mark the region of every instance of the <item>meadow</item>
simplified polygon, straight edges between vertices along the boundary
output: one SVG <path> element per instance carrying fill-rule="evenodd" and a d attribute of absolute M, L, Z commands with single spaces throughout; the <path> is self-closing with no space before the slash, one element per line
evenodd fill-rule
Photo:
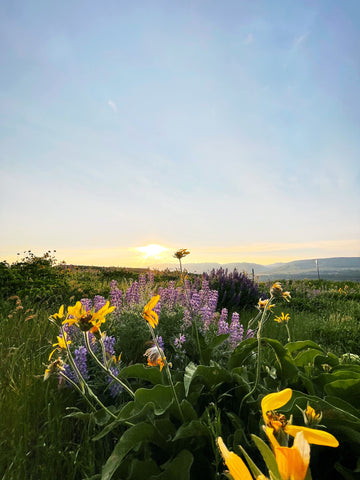
<path fill-rule="evenodd" d="M 291 426 L 302 426 L 305 437 L 311 445 L 310 468 L 301 478 L 313 478 L 354 479 L 360 476 L 360 283 L 344 282 L 274 279 L 266 284 L 253 281 L 244 273 L 218 271 L 204 276 L 186 274 L 186 250 L 179 250 L 179 272 L 128 271 L 120 268 L 92 268 L 58 265 L 51 251 L 38 258 L 29 251 L 15 264 L 0 263 L 0 423 L 0 480 L 94 479 L 222 479 L 227 467 L 237 480 L 226 451 L 218 449 L 222 438 L 228 449 L 245 460 L 253 479 L 263 473 L 269 478 L 284 480 L 284 475 L 277 454 L 294 450 L 264 432 L 263 423 L 275 434 L 291 432 Z M 286 391 L 287 400 L 264 412 L 264 400 L 272 393 Z M 337 439 L 340 446 L 329 445 L 323 432 Z M 321 441 L 311 441 L 317 434 Z"/>

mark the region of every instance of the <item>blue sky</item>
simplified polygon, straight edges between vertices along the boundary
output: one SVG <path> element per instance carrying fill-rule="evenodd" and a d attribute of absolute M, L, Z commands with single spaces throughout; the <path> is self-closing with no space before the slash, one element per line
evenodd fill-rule
<path fill-rule="evenodd" d="M 59 258 L 74 263 L 133 266 L 149 262 L 135 248 L 156 243 L 166 248 L 159 258 L 166 260 L 174 248 L 190 248 L 192 261 L 254 261 L 266 263 L 318 257 L 360 255 L 360 161 L 360 3 L 356 1 L 184 1 L 126 1 L 30 2 L 13 0 L 0 2 L 0 93 L 1 111 L 0 126 L 1 206 L 0 259 L 14 260 L 17 252 L 30 249 L 39 254 L 55 248 Z"/>

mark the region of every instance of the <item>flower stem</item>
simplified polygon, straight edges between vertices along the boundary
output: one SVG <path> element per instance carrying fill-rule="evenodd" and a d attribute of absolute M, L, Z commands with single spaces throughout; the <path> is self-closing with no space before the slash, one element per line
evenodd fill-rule
<path fill-rule="evenodd" d="M 185 421 L 178 397 L 172 380 L 170 369 L 169 365 L 165 356 L 162 350 L 159 345 L 158 341 L 155 335 L 152 327 L 148 324 L 149 330 L 150 330 L 153 341 L 164 364 L 168 380 L 169 383 L 172 389 L 173 395 L 174 398 L 178 408 L 181 418 L 183 422 Z"/>
<path fill-rule="evenodd" d="M 288 336 L 288 343 L 291 342 L 291 337 L 289 328 L 287 322 L 285 324 Z"/>
<path fill-rule="evenodd" d="M 260 378 L 261 362 L 261 336 L 262 328 L 268 317 L 267 311 L 274 297 L 272 295 L 265 306 L 258 325 L 257 334 L 257 364 L 255 381 L 254 385 L 250 391 L 243 397 L 240 406 L 240 411 L 241 411 L 244 401 L 254 393 L 259 383 Z"/>
<path fill-rule="evenodd" d="M 134 392 L 123 382 L 117 377 L 113 374 L 109 368 L 101 363 L 92 350 L 89 341 L 88 332 L 84 332 L 84 336 L 86 347 L 92 357 L 100 368 L 106 372 L 110 377 L 118 383 L 134 398 L 135 396 Z M 100 342 L 103 350 L 104 346 L 102 340 L 102 339 L 99 340 Z"/>

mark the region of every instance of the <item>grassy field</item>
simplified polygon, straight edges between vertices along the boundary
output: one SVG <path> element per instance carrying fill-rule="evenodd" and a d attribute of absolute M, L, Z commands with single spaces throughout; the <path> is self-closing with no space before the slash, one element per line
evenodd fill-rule
<path fill-rule="evenodd" d="M 83 298 L 93 298 L 96 294 L 109 298 L 111 280 L 117 280 L 119 289 L 125 294 L 134 282 L 139 280 L 139 272 L 130 272 L 119 269 L 103 269 L 59 268 L 49 263 L 34 265 L 29 259 L 22 268 L 15 269 L 10 276 L 8 265 L 3 268 L 1 277 L 2 295 L 0 302 L 0 401 L 2 413 L 0 423 L 0 480 L 26 479 L 31 480 L 101 478 L 100 473 L 116 442 L 116 436 L 109 435 L 96 442 L 91 439 L 99 432 L 99 426 L 90 416 L 66 417 L 71 411 L 68 407 L 76 407 L 86 412 L 86 403 L 74 389 L 62 386 L 54 375 L 45 383 L 43 377 L 49 354 L 59 332 L 47 319 L 56 312 L 62 304 L 71 305 Z M 303 281 L 282 282 L 283 288 L 291 292 L 292 302 L 277 304 L 273 315 L 289 314 L 288 330 L 271 318 L 263 325 L 263 335 L 285 345 L 290 331 L 290 341 L 312 340 L 326 351 L 344 359 L 348 356 L 356 365 L 360 365 L 356 355 L 360 356 L 360 286 L 357 282 Z M 122 315 L 129 315 L 128 324 L 122 324 L 124 339 L 128 338 L 121 349 L 125 357 L 131 355 L 132 350 L 125 351 L 134 337 L 138 338 L 141 346 L 147 333 L 139 328 L 144 300 L 140 299 L 139 304 L 132 307 L 132 316 L 125 310 Z M 173 315 L 168 313 L 166 318 L 160 317 L 163 337 L 169 336 L 175 325 L 180 328 L 183 312 L 180 307 L 176 307 Z M 156 293 L 159 287 L 166 288 L 170 281 L 177 281 L 176 286 L 182 286 L 174 274 L 159 275 L 152 280 L 151 293 Z M 356 458 L 345 459 L 346 467 L 339 467 L 337 478 L 356 478 Z M 244 328 L 257 313 L 255 305 L 252 309 L 248 307 L 239 310 L 240 320 Z M 174 348 L 167 347 L 168 360 L 182 371 L 188 358 L 178 359 Z M 269 288 L 269 284 L 259 284 L 259 292 L 264 292 Z M 208 478 L 220 478 L 220 471 Z M 113 323 L 121 321 L 113 314 Z M 117 478 L 128 478 L 119 472 Z M 169 478 L 159 474 L 153 478 Z M 168 341 L 164 338 L 166 349 Z"/>

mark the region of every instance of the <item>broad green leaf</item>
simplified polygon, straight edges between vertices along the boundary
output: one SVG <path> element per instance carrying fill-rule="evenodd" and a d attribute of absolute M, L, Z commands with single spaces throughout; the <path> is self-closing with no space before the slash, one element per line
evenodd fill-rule
<path fill-rule="evenodd" d="M 155 385 L 158 384 L 162 384 L 162 374 L 159 368 L 151 367 L 147 367 L 142 364 L 135 364 L 130 366 L 122 368 L 118 376 L 122 379 L 125 378 L 136 378 L 148 381 Z"/>
<path fill-rule="evenodd" d="M 252 434 L 251 436 L 253 440 L 260 452 L 268 468 L 268 470 L 272 472 L 272 474 L 276 480 L 281 480 L 281 477 L 279 472 L 278 469 L 275 457 L 272 451 L 266 443 L 260 438 L 255 435 Z"/>
<path fill-rule="evenodd" d="M 102 469 L 102 473 L 101 480 L 110 480 L 124 458 L 128 453 L 140 443 L 144 443 L 152 439 L 157 434 L 154 428 L 154 426 L 144 422 L 142 422 L 126 430 L 119 440 L 110 456 Z"/>
<path fill-rule="evenodd" d="M 257 338 L 250 338 L 241 342 L 239 346 L 237 346 L 231 355 L 228 362 L 228 367 L 231 371 L 234 367 L 242 366 L 246 359 L 252 352 L 257 350 Z"/>
<path fill-rule="evenodd" d="M 200 421 L 198 420 L 194 420 L 190 422 L 191 423 L 181 425 L 179 429 L 177 431 L 175 437 L 173 438 L 173 442 L 182 438 L 188 438 L 188 437 L 192 438 L 200 436 L 209 436 L 209 433 L 208 428 Z"/>
<path fill-rule="evenodd" d="M 319 345 L 314 342 L 310 340 L 307 340 L 303 341 L 299 341 L 287 343 L 284 348 L 290 353 L 298 352 L 299 351 L 305 349 L 316 349 L 324 353 L 325 355 L 325 351 Z"/>
<path fill-rule="evenodd" d="M 187 398 L 192 379 L 196 371 L 197 366 L 192 362 L 190 362 L 186 367 L 185 369 L 184 380 L 185 395 Z"/>
<path fill-rule="evenodd" d="M 150 477 L 146 477 L 150 480 L 190 480 L 190 469 L 194 459 L 192 454 L 187 450 L 181 450 L 175 458 L 165 464 L 164 470 L 161 474 L 157 475 L 153 475 Z"/>
<path fill-rule="evenodd" d="M 183 399 L 180 404 L 181 408 L 185 421 L 189 421 L 197 419 L 197 414 L 194 408 L 188 400 L 184 399 Z"/>
<path fill-rule="evenodd" d="M 220 334 L 222 335 L 218 335 L 212 339 L 212 341 L 208 344 L 206 346 L 202 351 L 202 357 L 205 364 L 209 363 L 212 356 L 213 350 L 222 344 L 229 336 L 229 334 Z"/>
<path fill-rule="evenodd" d="M 135 458 L 134 458 L 129 469 L 129 480 L 143 480 L 149 478 L 149 476 L 157 474 L 161 472 L 160 468 L 157 466 L 156 462 L 152 459 L 141 461 Z"/>
<path fill-rule="evenodd" d="M 152 388 L 141 388 L 136 391 L 135 396 L 134 403 L 137 405 L 144 405 L 151 402 L 154 406 L 154 411 L 155 415 L 162 415 L 170 406 L 174 398 L 173 396 L 173 392 L 170 386 L 164 385 L 157 385 Z"/>
<path fill-rule="evenodd" d="M 320 355 L 323 355 L 322 352 L 317 349 L 307 349 L 309 350 L 302 351 L 296 356 L 294 360 L 294 364 L 299 367 L 303 367 L 309 365 L 313 365 L 314 361 L 315 358 Z"/>
<path fill-rule="evenodd" d="M 326 393 L 330 395 L 337 396 L 344 399 L 356 407 L 360 404 L 360 379 L 359 378 L 355 379 L 337 380 L 327 384 L 324 388 Z"/>
<path fill-rule="evenodd" d="M 281 376 L 283 380 L 288 380 L 292 379 L 298 375 L 298 368 L 294 365 L 294 361 L 290 355 L 280 342 L 276 340 L 268 338 L 263 338 L 262 342 L 269 345 L 272 349 L 280 366 L 281 372 Z"/>

